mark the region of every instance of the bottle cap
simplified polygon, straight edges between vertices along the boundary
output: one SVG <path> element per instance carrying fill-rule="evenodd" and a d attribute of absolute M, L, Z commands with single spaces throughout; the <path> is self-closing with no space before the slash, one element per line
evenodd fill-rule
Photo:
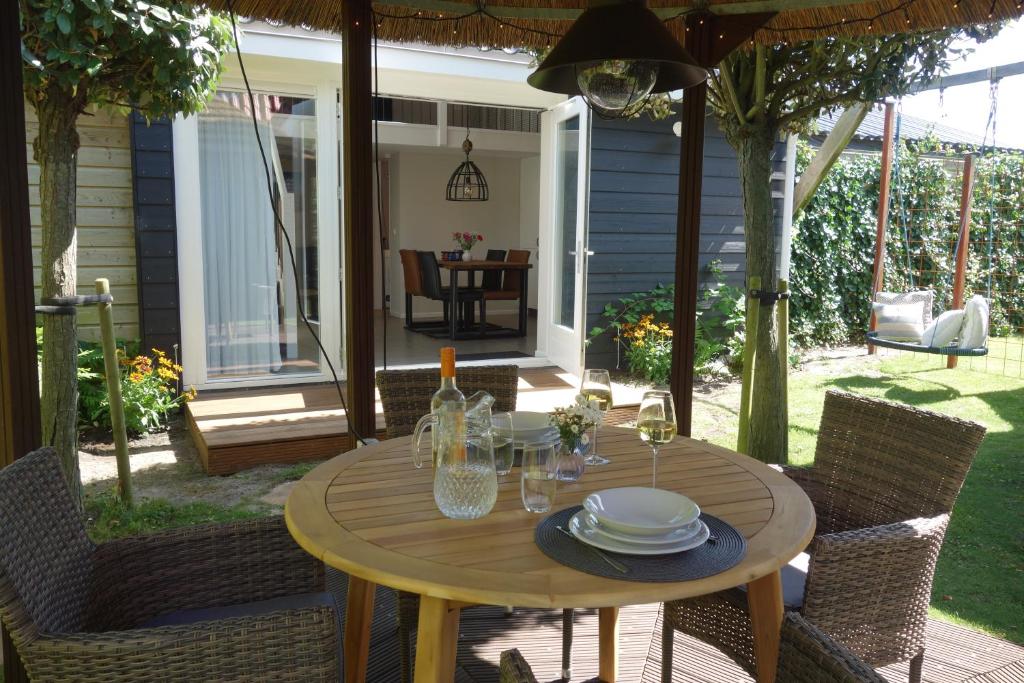
<path fill-rule="evenodd" d="M 443 347 L 441 350 L 441 377 L 446 378 L 450 378 L 455 377 L 455 349 L 452 347 Z"/>

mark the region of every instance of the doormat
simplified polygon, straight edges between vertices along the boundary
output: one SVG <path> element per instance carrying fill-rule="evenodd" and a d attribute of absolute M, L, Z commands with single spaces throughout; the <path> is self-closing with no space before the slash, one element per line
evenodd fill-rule
<path fill-rule="evenodd" d="M 535 357 L 530 354 L 517 351 L 502 351 L 498 352 L 466 353 L 457 353 L 457 361 L 497 360 L 500 359 L 529 358 Z"/>

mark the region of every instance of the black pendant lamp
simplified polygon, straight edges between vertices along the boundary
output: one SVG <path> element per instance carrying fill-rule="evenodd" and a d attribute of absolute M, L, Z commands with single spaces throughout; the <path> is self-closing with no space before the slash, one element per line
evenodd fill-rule
<path fill-rule="evenodd" d="M 478 167 L 469 157 L 473 147 L 469 137 L 469 128 L 467 124 L 467 135 L 462 145 L 466 157 L 465 161 L 461 162 L 451 176 L 447 184 L 446 197 L 447 201 L 487 201 L 489 197 L 489 190 L 486 179 Z"/>
<path fill-rule="evenodd" d="M 627 118 L 639 112 L 653 94 L 689 88 L 706 80 L 708 72 L 697 63 L 672 35 L 661 19 L 648 8 L 643 0 L 591 0 L 589 5 L 528 79 L 530 85 L 541 90 L 583 97 L 593 111 L 603 118 Z"/>

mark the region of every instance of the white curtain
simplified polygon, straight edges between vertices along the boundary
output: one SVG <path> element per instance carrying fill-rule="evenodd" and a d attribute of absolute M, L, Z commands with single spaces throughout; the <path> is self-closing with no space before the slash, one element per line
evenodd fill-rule
<path fill-rule="evenodd" d="M 208 372 L 209 376 L 266 374 L 282 368 L 278 306 L 275 228 L 262 160 L 250 119 L 245 111 L 229 112 L 221 109 L 199 119 L 200 160 Z M 260 123 L 260 134 L 270 162 L 276 146 L 269 124 Z"/>

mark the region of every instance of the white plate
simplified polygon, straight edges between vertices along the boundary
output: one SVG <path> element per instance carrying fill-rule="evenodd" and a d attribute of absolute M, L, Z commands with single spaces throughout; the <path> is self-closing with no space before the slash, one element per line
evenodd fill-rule
<path fill-rule="evenodd" d="M 589 526 L 586 520 L 586 511 L 581 511 L 572 517 L 569 523 L 569 529 L 578 540 L 593 546 L 611 552 L 633 555 L 663 555 L 681 552 L 695 548 L 706 542 L 710 535 L 709 529 L 703 522 L 699 522 L 701 531 L 685 541 L 661 545 L 647 545 L 631 543 L 616 540 L 601 533 L 593 527 Z"/>
<path fill-rule="evenodd" d="M 587 512 L 585 521 L 589 527 L 606 536 L 618 541 L 637 544 L 656 545 L 679 543 L 687 540 L 701 531 L 702 523 L 699 519 L 690 524 L 663 535 L 641 536 L 629 535 L 616 530 L 605 527 L 594 516 Z"/>
<path fill-rule="evenodd" d="M 622 487 L 595 492 L 586 497 L 583 503 L 585 509 L 596 517 L 604 527 L 630 536 L 643 536 L 664 535 L 693 523 L 699 517 L 700 509 L 693 501 L 682 495 L 665 490 L 646 487 Z"/>

